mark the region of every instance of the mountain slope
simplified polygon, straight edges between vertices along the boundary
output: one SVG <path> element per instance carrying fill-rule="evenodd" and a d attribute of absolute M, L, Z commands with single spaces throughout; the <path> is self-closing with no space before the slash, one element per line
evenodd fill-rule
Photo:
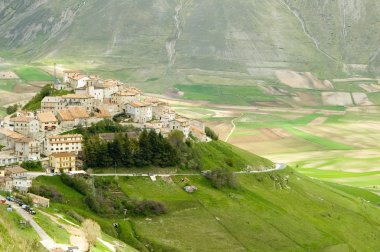
<path fill-rule="evenodd" d="M 299 71 L 311 71 L 325 78 L 341 75 L 343 70 L 364 73 L 368 70 L 378 73 L 379 60 L 378 49 L 380 19 L 377 14 L 380 9 L 380 4 L 376 0 L 324 1 L 308 1 L 286 0 L 253 1 L 212 0 L 208 1 L 186 0 L 181 1 L 169 0 L 154 1 L 150 0 L 104 1 L 97 0 L 56 2 L 41 0 L 5 0 L 0 5 L 0 17 L 1 53 L 4 57 L 16 54 L 19 57 L 42 61 L 47 58 L 68 63 L 93 63 L 93 66 L 105 66 L 105 70 L 124 70 L 138 78 L 154 75 L 166 75 L 168 69 L 182 70 L 170 72 L 173 76 L 180 76 L 182 71 L 198 71 L 198 69 L 252 76 L 272 76 L 275 69 L 289 69 Z M 356 66 L 370 64 L 369 70 L 364 66 Z M 133 70 L 137 68 L 146 68 L 143 70 Z"/>

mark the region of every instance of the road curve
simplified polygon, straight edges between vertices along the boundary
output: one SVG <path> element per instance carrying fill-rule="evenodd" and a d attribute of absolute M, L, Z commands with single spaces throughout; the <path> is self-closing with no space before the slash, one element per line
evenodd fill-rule
<path fill-rule="evenodd" d="M 146 174 L 126 173 L 122 173 L 118 174 L 112 173 L 108 173 L 110 174 L 93 174 L 89 175 L 92 176 L 105 177 L 110 176 L 131 177 L 149 177 L 154 176 L 158 177 L 175 176 L 202 176 L 202 174 L 198 173 L 178 174 Z M 243 171 L 234 172 L 234 174 L 242 174 L 263 173 L 268 173 L 285 169 L 288 165 L 281 163 L 275 163 L 275 168 L 271 168 L 264 170 Z"/>

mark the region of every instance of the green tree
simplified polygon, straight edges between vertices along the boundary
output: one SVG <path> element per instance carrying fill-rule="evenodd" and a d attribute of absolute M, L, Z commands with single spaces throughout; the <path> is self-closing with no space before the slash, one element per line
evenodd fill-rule
<path fill-rule="evenodd" d="M 18 109 L 18 105 L 16 104 L 12 105 L 11 105 L 6 108 L 6 113 L 9 115 L 15 113 Z"/>
<path fill-rule="evenodd" d="M 175 131 L 170 132 L 168 138 L 169 142 L 176 148 L 179 149 L 184 143 L 185 136 L 182 131 L 175 130 Z"/>
<path fill-rule="evenodd" d="M 225 187 L 231 188 L 235 188 L 239 185 L 234 174 L 226 169 L 216 169 L 206 174 L 206 178 L 208 178 L 213 186 L 218 189 Z"/>
<path fill-rule="evenodd" d="M 216 141 L 220 138 L 219 137 L 211 128 L 207 127 L 205 127 L 205 130 L 206 136 L 210 137 L 211 139 Z"/>

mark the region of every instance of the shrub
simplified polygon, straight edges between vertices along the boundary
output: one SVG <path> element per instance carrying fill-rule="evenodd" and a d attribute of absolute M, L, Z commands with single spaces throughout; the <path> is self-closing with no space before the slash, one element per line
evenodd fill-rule
<path fill-rule="evenodd" d="M 66 214 L 71 217 L 77 221 L 81 223 L 85 220 L 84 217 L 83 217 L 73 210 L 69 210 Z"/>
<path fill-rule="evenodd" d="M 82 229 L 85 235 L 87 241 L 89 245 L 89 251 L 91 251 L 91 249 L 97 242 L 97 240 L 100 236 L 101 238 L 101 229 L 98 223 L 90 219 L 86 219 L 82 224 Z"/>
<path fill-rule="evenodd" d="M 157 201 L 151 200 L 140 200 L 142 201 L 136 200 L 131 200 L 130 202 L 132 210 L 133 213 L 137 215 L 147 216 L 150 215 L 159 215 L 164 214 L 168 211 L 167 210 L 166 206 L 162 203 Z"/>
<path fill-rule="evenodd" d="M 60 177 L 62 182 L 68 186 L 73 188 L 77 191 L 83 195 L 87 195 L 91 190 L 86 180 L 87 179 L 85 179 L 81 177 L 72 177 L 66 174 L 62 173 Z"/>
<path fill-rule="evenodd" d="M 20 166 L 28 170 L 33 171 L 38 171 L 43 169 L 42 167 L 42 163 L 39 161 L 23 161 Z"/>
<path fill-rule="evenodd" d="M 37 195 L 48 198 L 55 202 L 62 203 L 63 201 L 63 194 L 56 190 L 54 187 L 42 185 L 38 186 L 33 185 L 30 189 L 30 192 Z"/>
<path fill-rule="evenodd" d="M 238 185 L 235 175 L 231 172 L 225 169 L 218 169 L 210 172 L 206 173 L 206 177 L 211 183 L 215 188 L 219 189 L 225 187 L 232 188 L 236 188 Z"/>
<path fill-rule="evenodd" d="M 16 104 L 14 105 L 8 106 L 6 109 L 6 113 L 9 115 L 15 113 L 18 109 L 18 105 Z"/>
<path fill-rule="evenodd" d="M 207 127 L 205 127 L 205 132 L 207 137 L 209 137 L 213 140 L 217 141 L 219 138 L 219 137 L 211 128 Z"/>

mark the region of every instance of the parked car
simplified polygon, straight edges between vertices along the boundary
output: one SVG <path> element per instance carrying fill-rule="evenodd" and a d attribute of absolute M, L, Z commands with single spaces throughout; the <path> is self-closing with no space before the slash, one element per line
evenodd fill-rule
<path fill-rule="evenodd" d="M 11 197 L 10 196 L 6 196 L 6 200 L 11 201 Z"/>
<path fill-rule="evenodd" d="M 1 203 L 4 203 L 2 204 L 6 203 L 6 200 L 5 199 L 1 199 Z"/>

